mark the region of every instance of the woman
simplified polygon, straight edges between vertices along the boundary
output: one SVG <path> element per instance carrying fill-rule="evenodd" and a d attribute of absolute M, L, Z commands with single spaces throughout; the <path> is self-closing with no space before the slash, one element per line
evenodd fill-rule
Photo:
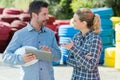
<path fill-rule="evenodd" d="M 70 54 L 68 55 L 67 64 L 68 64 L 73 67 L 73 71 L 72 78 L 71 80 L 100 80 L 99 72 L 98 70 L 98 66 L 100 55 L 102 48 L 102 43 L 99 35 L 100 31 L 100 19 L 99 15 L 93 13 L 90 9 L 86 8 L 82 8 L 78 10 L 77 10 L 74 15 L 73 18 L 73 23 L 76 29 L 80 30 L 81 31 L 76 34 L 75 35 L 73 41 L 71 39 L 70 43 L 63 43 L 63 45 L 62 46 L 68 49 L 69 51 L 70 49 Z"/>

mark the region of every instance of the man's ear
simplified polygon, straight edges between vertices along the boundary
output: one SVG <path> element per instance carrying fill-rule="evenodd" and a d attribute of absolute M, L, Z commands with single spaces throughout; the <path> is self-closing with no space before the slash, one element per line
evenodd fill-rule
<path fill-rule="evenodd" d="M 36 13 L 32 12 L 32 17 L 36 17 L 38 15 Z"/>

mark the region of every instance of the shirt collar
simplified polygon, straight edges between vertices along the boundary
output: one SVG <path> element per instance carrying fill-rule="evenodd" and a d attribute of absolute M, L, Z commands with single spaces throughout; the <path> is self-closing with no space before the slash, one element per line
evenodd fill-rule
<path fill-rule="evenodd" d="M 84 36 L 88 36 L 89 34 L 93 32 L 93 30 L 91 30 L 87 32 Z"/>
<path fill-rule="evenodd" d="M 27 23 L 27 27 L 28 31 L 36 31 L 31 25 L 30 23 Z M 42 30 L 41 28 L 40 32 L 46 32 L 46 30 L 45 26 L 42 26 Z"/>
<path fill-rule="evenodd" d="M 85 34 L 83 37 L 86 37 L 94 31 L 92 30 L 91 30 L 86 33 Z M 79 35 L 82 35 L 82 32 L 80 30 Z"/>

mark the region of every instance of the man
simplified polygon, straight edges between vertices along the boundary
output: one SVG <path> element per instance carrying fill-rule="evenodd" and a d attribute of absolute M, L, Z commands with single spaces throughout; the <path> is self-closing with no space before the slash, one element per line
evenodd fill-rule
<path fill-rule="evenodd" d="M 31 21 L 27 24 L 27 26 L 20 30 L 16 32 L 15 33 L 11 41 L 5 51 L 2 58 L 4 62 L 9 64 L 16 65 L 22 65 L 35 59 L 36 59 L 36 56 L 31 53 L 23 54 L 24 55 L 17 54 L 16 56 L 15 51 L 18 49 L 24 46 L 31 46 L 36 48 L 39 49 L 47 51 L 51 51 L 52 53 L 53 62 L 54 61 L 59 61 L 61 57 L 61 53 L 56 41 L 55 36 L 53 31 L 45 27 L 46 22 L 48 18 L 48 4 L 46 2 L 38 1 L 34 1 L 30 3 L 29 8 L 29 12 L 31 17 Z M 21 66 L 22 72 L 22 79 L 20 80 L 54 80 L 54 74 L 52 66 L 52 62 L 50 62 L 39 60 L 38 62 L 32 65 L 27 67 Z"/>

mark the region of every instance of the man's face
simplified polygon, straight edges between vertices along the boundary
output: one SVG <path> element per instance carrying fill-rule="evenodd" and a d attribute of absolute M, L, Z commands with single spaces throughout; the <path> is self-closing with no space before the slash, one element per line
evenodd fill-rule
<path fill-rule="evenodd" d="M 44 25 L 46 24 L 48 17 L 48 8 L 44 8 L 46 7 L 42 8 L 41 9 L 38 15 L 36 13 L 36 18 L 35 16 L 36 22 L 39 26 Z"/>

